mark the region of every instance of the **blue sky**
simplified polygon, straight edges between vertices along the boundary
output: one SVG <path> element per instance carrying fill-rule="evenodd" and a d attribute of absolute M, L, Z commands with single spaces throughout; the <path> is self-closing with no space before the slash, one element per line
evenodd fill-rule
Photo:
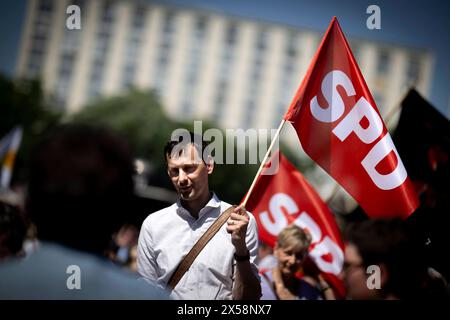
<path fill-rule="evenodd" d="M 297 0 L 293 1 L 285 0 L 272 1 L 266 0 L 158 0 L 161 2 L 201 8 L 246 17 L 295 26 L 306 27 L 324 32 L 333 16 L 337 16 L 344 32 L 348 36 L 353 36 L 403 45 L 428 49 L 432 51 L 435 57 L 434 72 L 430 98 L 430 102 L 448 117 L 450 110 L 450 1 L 446 0 L 411 1 L 401 0 L 382 1 L 348 0 Z M 0 53 L 0 72 L 12 75 L 14 70 L 26 5 L 26 0 L 2 1 L 0 5 L 0 31 L 2 42 L 2 47 Z M 381 10 L 381 30 L 369 30 L 366 26 L 366 20 L 368 16 L 366 9 L 371 3 L 379 6 Z"/>

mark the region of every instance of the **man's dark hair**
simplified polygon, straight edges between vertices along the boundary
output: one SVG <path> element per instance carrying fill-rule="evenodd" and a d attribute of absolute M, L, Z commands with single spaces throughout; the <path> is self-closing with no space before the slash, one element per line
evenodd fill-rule
<path fill-rule="evenodd" d="M 167 164 L 167 159 L 170 158 L 175 147 L 182 149 L 189 144 L 193 145 L 195 147 L 197 154 L 201 157 L 204 162 L 203 154 L 210 142 L 205 141 L 201 135 L 197 135 L 190 131 L 186 131 L 186 135 L 179 135 L 178 139 L 172 140 L 172 139 L 167 142 L 164 148 L 164 158 Z"/>
<path fill-rule="evenodd" d="M 386 294 L 391 293 L 402 299 L 410 299 L 416 297 L 420 291 L 423 280 L 426 274 L 426 269 L 424 253 L 422 248 L 411 234 L 411 230 L 408 229 L 403 220 L 399 219 L 371 219 L 359 223 L 355 223 L 348 228 L 346 232 L 346 241 L 356 246 L 361 257 L 366 268 L 370 265 L 377 265 L 384 264 L 388 272 L 388 279 L 386 285 L 382 288 Z"/>
<path fill-rule="evenodd" d="M 4 259 L 9 257 L 18 255 L 22 250 L 23 244 L 26 234 L 27 227 L 25 221 L 16 207 L 10 205 L 0 201 L 0 260 Z"/>
<path fill-rule="evenodd" d="M 129 209 L 133 195 L 133 162 L 128 144 L 121 137 L 106 129 L 80 125 L 67 125 L 59 128 L 45 138 L 34 149 L 31 160 L 29 191 L 27 202 L 27 210 L 36 226 L 39 239 L 57 242 L 76 249 L 100 254 L 106 247 L 112 233 L 120 226 Z"/>

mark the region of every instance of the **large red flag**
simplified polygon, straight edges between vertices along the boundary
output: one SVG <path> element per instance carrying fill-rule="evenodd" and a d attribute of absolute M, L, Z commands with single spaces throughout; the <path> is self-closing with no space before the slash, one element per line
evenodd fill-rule
<path fill-rule="evenodd" d="M 300 172 L 281 154 L 275 153 L 272 158 L 280 156 L 279 161 L 279 169 L 275 175 L 261 175 L 258 179 L 251 196 L 247 202 L 246 209 L 253 213 L 257 221 L 260 239 L 269 245 L 273 247 L 280 231 L 291 223 L 295 224 L 309 231 L 312 237 L 312 243 L 310 247 L 309 254 L 324 277 L 336 290 L 337 295 L 343 298 L 345 290 L 342 283 L 336 276 L 341 272 L 343 263 L 343 245 L 339 230 L 332 214 L 326 205 Z"/>
<path fill-rule="evenodd" d="M 370 217 L 391 217 L 398 216 L 406 218 L 417 208 L 419 201 L 397 151 L 378 111 L 372 96 L 365 82 L 337 20 L 333 18 L 302 82 L 284 118 L 292 123 L 298 135 L 305 152 L 351 194 Z"/>

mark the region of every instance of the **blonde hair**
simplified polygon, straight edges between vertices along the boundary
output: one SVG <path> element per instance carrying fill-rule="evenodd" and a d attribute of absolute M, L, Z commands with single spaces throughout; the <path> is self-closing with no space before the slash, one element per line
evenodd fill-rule
<path fill-rule="evenodd" d="M 298 252 L 304 252 L 306 253 L 311 243 L 311 237 L 309 233 L 296 225 L 292 224 L 285 228 L 279 233 L 276 244 L 280 248 L 294 247 L 292 248 Z"/>

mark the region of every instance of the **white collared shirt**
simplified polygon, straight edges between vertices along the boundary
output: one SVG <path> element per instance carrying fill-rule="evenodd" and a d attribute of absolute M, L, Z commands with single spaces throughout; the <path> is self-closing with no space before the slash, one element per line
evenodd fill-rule
<path fill-rule="evenodd" d="M 222 212 L 232 205 L 219 200 L 215 193 L 213 196 L 204 208 L 200 210 L 198 219 L 193 218 L 187 210 L 182 207 L 179 201 L 171 206 L 163 209 L 148 216 L 143 223 L 139 237 L 137 263 L 139 275 L 150 281 L 155 282 L 165 288 L 172 274 L 182 259 Z M 221 300 L 232 299 L 232 290 L 235 273 L 234 247 L 231 242 L 231 235 L 227 232 L 225 223 L 217 233 L 203 249 L 193 262 L 190 268 L 184 275 L 172 292 L 172 297 L 176 299 L 209 300 L 217 299 Z M 252 214 L 248 212 L 250 219 L 247 229 L 246 243 L 250 253 L 250 259 L 255 275 L 259 277 L 255 261 L 258 249 L 258 237 L 256 221 Z"/>

